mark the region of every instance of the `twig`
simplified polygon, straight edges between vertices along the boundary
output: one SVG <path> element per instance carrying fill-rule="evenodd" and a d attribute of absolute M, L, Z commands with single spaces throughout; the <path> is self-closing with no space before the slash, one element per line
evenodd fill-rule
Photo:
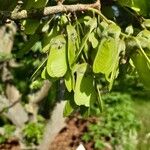
<path fill-rule="evenodd" d="M 62 5 L 52 6 L 46 7 L 42 9 L 26 10 L 22 10 L 17 12 L 11 11 L 0 11 L 0 19 L 4 19 L 4 18 L 6 19 L 17 20 L 31 18 L 41 18 L 45 16 L 50 16 L 48 15 L 54 14 L 66 12 L 70 12 L 85 11 L 90 9 L 88 8 L 94 8 L 100 10 L 101 5 L 100 4 L 100 0 L 97 0 L 95 3 L 91 4 L 83 4 L 67 5 Z"/>

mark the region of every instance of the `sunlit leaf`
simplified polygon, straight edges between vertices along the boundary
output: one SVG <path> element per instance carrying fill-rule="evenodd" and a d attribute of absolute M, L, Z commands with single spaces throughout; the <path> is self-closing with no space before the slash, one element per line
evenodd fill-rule
<path fill-rule="evenodd" d="M 75 58 L 76 48 L 77 37 L 77 33 L 74 26 L 70 25 L 67 25 L 67 29 L 68 41 L 68 61 L 70 68 L 73 63 Z"/>
<path fill-rule="evenodd" d="M 99 42 L 98 43 L 98 39 L 95 37 L 95 33 L 93 31 L 89 36 L 89 40 L 91 43 L 93 48 L 96 48 L 97 47 Z"/>
<path fill-rule="evenodd" d="M 55 36 L 51 42 L 50 52 L 48 57 L 47 66 L 47 70 L 48 74 L 52 77 L 63 77 L 65 74 L 67 70 L 66 53 L 66 41 L 64 37 L 62 36 L 64 35 L 60 35 L 56 37 Z"/>
<path fill-rule="evenodd" d="M 105 37 L 101 42 L 98 48 L 98 51 L 93 64 L 93 69 L 94 73 L 99 73 L 108 74 L 112 71 L 115 61 L 116 56 L 118 53 L 118 51 L 115 39 L 111 38 L 106 39 Z"/>
<path fill-rule="evenodd" d="M 88 65 L 89 64 L 84 63 L 80 65 L 79 66 L 77 70 L 77 76 L 74 94 L 74 99 L 76 104 L 80 106 L 83 105 L 87 107 L 91 106 L 90 105 L 90 103 L 94 102 L 96 99 L 96 95 L 94 85 L 94 80 L 91 74 L 89 73 L 91 73 L 90 69 L 91 70 Z"/>
<path fill-rule="evenodd" d="M 65 76 L 65 80 L 64 78 L 65 82 L 65 84 L 68 91 L 71 92 L 74 88 L 74 77 L 70 70 L 68 70 Z"/>
<path fill-rule="evenodd" d="M 55 37 L 56 37 L 58 33 L 58 29 L 59 30 L 57 26 L 54 26 L 50 31 L 49 33 L 45 33 L 43 38 L 42 41 L 42 52 L 46 52 L 49 51 L 51 43 L 51 40 Z"/>
<path fill-rule="evenodd" d="M 120 33 L 121 35 L 121 31 L 120 27 L 115 24 L 110 24 L 107 29 L 108 35 L 109 35 L 116 39 L 119 39 Z"/>
<path fill-rule="evenodd" d="M 135 53 L 132 57 L 132 60 L 137 71 L 139 75 L 140 79 L 146 88 L 150 90 L 150 67 L 145 57 L 140 52 L 136 54 Z"/>

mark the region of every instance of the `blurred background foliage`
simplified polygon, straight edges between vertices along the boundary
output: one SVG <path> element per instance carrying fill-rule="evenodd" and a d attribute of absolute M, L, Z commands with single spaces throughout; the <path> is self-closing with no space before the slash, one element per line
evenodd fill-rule
<path fill-rule="evenodd" d="M 95 139 L 95 148 L 100 149 L 104 146 L 105 142 L 109 142 L 114 148 L 121 143 L 125 150 L 134 150 L 132 149 L 147 150 L 150 146 L 150 112 L 150 95 L 149 91 L 145 90 L 143 84 L 139 81 L 137 73 L 128 66 L 120 66 L 121 73 L 116 81 L 111 94 L 109 96 L 105 90 L 103 94 L 104 104 L 104 112 L 100 113 L 96 105 L 92 109 L 93 113 L 101 120 L 95 124 L 91 124 L 88 128 L 88 132 L 84 134 L 83 139 L 84 142 L 88 142 L 92 139 Z M 32 146 L 39 145 L 42 138 L 46 120 L 50 118 L 50 113 L 55 104 L 59 94 L 59 82 L 54 83 L 48 93 L 38 105 L 38 112 L 34 113 L 34 110 L 28 107 L 30 102 L 28 96 L 38 92 L 38 90 L 42 88 L 44 81 L 40 76 L 41 70 L 36 74 L 33 81 L 31 77 L 35 71 L 41 64 L 44 61 L 47 54 L 42 53 L 41 38 L 44 33 L 39 33 L 38 41 L 31 43 L 30 40 L 32 37 L 27 35 L 22 31 L 17 31 L 15 36 L 14 43 L 11 53 L 6 54 L 0 51 L 0 92 L 2 96 L 6 94 L 6 87 L 8 84 L 15 85 L 16 89 L 21 93 L 21 104 L 27 113 L 28 117 L 19 131 L 23 135 L 21 140 L 26 144 Z M 150 0 L 144 0 L 101 0 L 102 4 L 102 13 L 108 18 L 116 22 L 124 30 L 128 25 L 132 25 L 135 29 L 139 30 L 141 27 L 141 21 L 143 17 L 150 18 Z M 7 106 L 0 110 L 1 113 L 0 118 L 0 143 L 5 143 L 10 138 L 19 134 L 17 132 L 18 128 L 7 116 L 5 112 L 7 112 L 9 108 Z M 5 3 L 0 0 L 0 10 L 13 9 L 16 5 L 14 1 L 12 5 L 8 8 L 8 1 Z M 94 1 L 88 0 L 65 0 L 64 4 L 86 3 L 90 3 Z M 132 147 L 134 142 L 130 144 L 130 132 L 136 135 L 137 133 L 137 147 Z M 55 1 L 49 1 L 47 5 L 56 5 Z M 25 44 L 29 51 L 23 51 Z M 4 80 L 3 76 L 6 69 L 7 74 Z M 123 73 L 127 71 L 127 75 Z M 19 29 L 19 22 L 18 24 L 17 23 Z"/>

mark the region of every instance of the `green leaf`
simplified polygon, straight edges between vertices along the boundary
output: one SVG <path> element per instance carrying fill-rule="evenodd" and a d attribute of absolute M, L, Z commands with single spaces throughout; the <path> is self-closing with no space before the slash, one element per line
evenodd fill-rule
<path fill-rule="evenodd" d="M 139 53 L 134 54 L 131 58 L 132 58 L 133 63 L 139 75 L 140 79 L 146 88 L 150 90 L 150 67 L 144 55 L 139 52 Z"/>
<path fill-rule="evenodd" d="M 43 22 L 43 25 L 41 31 L 44 33 L 49 31 L 51 21 L 54 19 L 54 16 L 49 19 Z M 55 25 L 53 28 L 56 27 Z"/>
<path fill-rule="evenodd" d="M 45 66 L 41 74 L 41 78 L 43 79 L 47 79 L 47 71 Z"/>
<path fill-rule="evenodd" d="M 71 92 L 73 89 L 74 91 L 74 84 L 75 80 L 74 82 L 74 76 L 71 72 L 71 70 L 68 70 L 65 76 L 65 80 L 64 78 L 65 82 L 65 84 L 68 91 Z"/>
<path fill-rule="evenodd" d="M 41 78 L 45 80 L 47 79 L 53 82 L 57 81 L 58 78 L 52 78 L 48 75 L 46 67 L 45 66 L 41 74 Z"/>
<path fill-rule="evenodd" d="M 44 52 L 44 53 L 48 51 L 49 51 L 51 43 L 51 40 L 55 37 L 57 36 L 59 28 L 58 30 L 58 26 L 54 26 L 49 33 L 45 33 L 45 34 L 42 40 L 42 52 Z"/>
<path fill-rule="evenodd" d="M 12 59 L 12 55 L 7 53 L 2 52 L 4 51 L 1 52 L 0 50 L 0 63 L 4 61 L 6 61 L 10 59 Z"/>
<path fill-rule="evenodd" d="M 71 104 L 70 101 L 67 101 L 64 108 L 63 115 L 64 116 L 66 117 L 70 115 L 74 110 L 74 109 Z"/>
<path fill-rule="evenodd" d="M 111 38 L 106 39 L 105 37 L 101 42 L 98 48 L 98 51 L 93 64 L 93 72 L 96 73 L 102 73 L 108 75 L 112 71 L 114 64 L 116 60 L 113 58 L 117 58 L 116 57 L 118 53 L 118 51 L 115 39 Z"/>
<path fill-rule="evenodd" d="M 35 7 L 33 8 L 42 8 L 47 4 L 48 0 L 35 0 L 35 2 L 33 6 Z"/>
<path fill-rule="evenodd" d="M 142 23 L 144 27 L 148 28 L 149 30 L 150 26 L 150 19 L 145 19 L 143 23 Z"/>
<path fill-rule="evenodd" d="M 93 48 L 96 48 L 97 47 L 99 42 L 98 41 L 98 40 L 95 36 L 95 32 L 92 32 L 89 36 L 89 40 L 91 43 Z"/>
<path fill-rule="evenodd" d="M 22 6 L 26 9 L 38 8 L 42 8 L 43 7 L 47 4 L 48 0 L 27 0 L 24 2 L 24 6 Z"/>
<path fill-rule="evenodd" d="M 74 99 L 74 92 L 69 92 L 66 90 L 64 94 L 64 99 L 67 101 L 65 106 L 64 109 L 63 115 L 65 116 L 69 116 L 73 111 L 78 109 L 78 106 L 75 104 Z"/>
<path fill-rule="evenodd" d="M 94 16 L 94 18 L 88 17 L 90 16 L 86 16 L 85 15 L 84 20 L 85 25 L 89 27 L 90 31 L 90 32 L 97 27 L 97 20 Z"/>
<path fill-rule="evenodd" d="M 49 76 L 54 77 L 63 77 L 65 74 L 67 70 L 66 53 L 66 41 L 63 35 L 58 35 L 57 37 L 53 38 L 53 40 L 51 42 L 50 52 L 48 57 L 47 66 L 47 71 L 49 75 Z"/>
<path fill-rule="evenodd" d="M 17 57 L 21 57 L 25 54 L 28 53 L 35 44 L 38 40 L 39 42 L 39 37 L 40 39 L 39 35 L 35 34 L 33 35 L 32 35 L 28 41 L 24 44 L 22 49 L 18 52 Z"/>
<path fill-rule="evenodd" d="M 70 67 L 71 67 L 73 63 L 75 58 L 76 48 L 77 37 L 77 33 L 74 26 L 70 25 L 67 25 L 67 29 L 68 41 L 68 62 Z"/>
<path fill-rule="evenodd" d="M 27 34 L 34 34 L 38 28 L 40 24 L 40 20 L 34 19 L 28 19 L 23 21 L 23 25 L 25 29 L 24 32 Z M 23 8 L 27 9 L 27 10 L 35 8 L 45 8 L 43 7 L 47 4 L 48 0 L 26 0 L 24 3 L 24 4 Z"/>
<path fill-rule="evenodd" d="M 108 32 L 108 36 L 109 35 L 116 39 L 119 39 L 120 33 L 121 35 L 121 31 L 120 27 L 113 23 L 114 24 L 111 24 L 108 26 L 106 31 Z"/>
<path fill-rule="evenodd" d="M 106 75 L 107 82 L 108 80 L 109 82 L 109 87 L 108 87 L 110 92 L 110 90 L 111 90 L 115 79 L 116 79 L 119 73 L 118 64 L 119 66 L 119 58 L 120 60 L 119 56 L 120 52 L 123 52 L 124 54 L 125 50 L 126 46 L 125 48 L 125 42 L 123 40 L 119 40 L 118 43 L 118 49 L 115 57 L 114 58 L 114 62 L 112 67 L 112 71 L 111 74 Z"/>
<path fill-rule="evenodd" d="M 90 105 L 90 103 L 93 103 L 96 99 L 96 94 L 94 86 L 93 75 L 92 77 L 91 72 L 92 72 L 89 66 L 87 65 L 89 64 L 84 63 L 82 64 L 80 64 L 77 69 L 77 76 L 74 94 L 74 100 L 76 104 L 80 106 L 83 105 L 87 107 L 91 106 Z"/>
<path fill-rule="evenodd" d="M 150 1 L 148 0 L 118 0 L 118 1 L 122 6 L 126 6 L 131 8 L 141 14 L 146 16 L 147 14 L 148 16 L 149 11 Z"/>
<path fill-rule="evenodd" d="M 77 60 L 83 49 L 86 44 L 86 43 L 89 38 L 89 36 L 93 30 L 97 27 L 97 19 L 95 18 L 91 18 L 93 19 L 90 19 L 88 23 L 89 27 L 89 29 L 86 35 L 84 36 L 81 44 L 78 52 L 75 58 L 75 62 Z"/>
<path fill-rule="evenodd" d="M 28 19 L 23 22 L 23 23 L 25 30 L 24 29 L 25 34 L 29 34 L 33 35 L 36 31 L 40 24 L 40 20 L 32 19 Z"/>
<path fill-rule="evenodd" d="M 137 36 L 136 38 L 140 41 L 140 46 L 141 44 L 142 48 L 146 48 L 150 50 L 150 31 L 145 29 L 146 30 L 141 31 Z"/>
<path fill-rule="evenodd" d="M 118 0 L 118 1 L 122 6 L 126 6 L 130 7 L 133 6 L 134 2 L 133 4 L 133 0 Z"/>
<path fill-rule="evenodd" d="M 146 30 L 141 31 L 138 35 L 139 36 L 141 36 L 149 40 L 150 38 L 150 31 L 145 29 Z"/>
<path fill-rule="evenodd" d="M 7 0 L 3 1 L 5 0 L 0 0 L 0 10 L 6 11 L 10 11 L 14 10 L 15 6 L 16 7 L 18 0 Z"/>
<path fill-rule="evenodd" d="M 69 101 L 67 101 L 64 108 L 63 115 L 64 117 L 65 115 L 65 117 L 70 115 L 73 111 L 73 109 L 70 104 Z"/>
<path fill-rule="evenodd" d="M 132 35 L 134 31 L 133 30 L 133 26 L 132 25 L 128 26 L 125 30 L 125 31 L 128 35 Z"/>

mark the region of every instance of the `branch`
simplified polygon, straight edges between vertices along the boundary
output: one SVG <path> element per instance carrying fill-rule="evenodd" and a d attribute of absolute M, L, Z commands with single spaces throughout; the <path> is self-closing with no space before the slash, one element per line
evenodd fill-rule
<path fill-rule="evenodd" d="M 51 86 L 51 83 L 47 80 L 45 80 L 43 85 L 40 90 L 33 94 L 28 95 L 29 101 L 29 103 L 37 104 L 43 100 L 48 94 L 49 90 Z"/>
<path fill-rule="evenodd" d="M 17 20 L 31 18 L 42 18 L 42 17 L 54 14 L 66 12 L 70 12 L 85 11 L 90 9 L 88 8 L 94 8 L 100 10 L 101 5 L 100 4 L 100 0 L 97 0 L 95 3 L 91 4 L 83 4 L 67 5 L 62 5 L 52 6 L 46 7 L 42 9 L 26 10 L 22 10 L 17 12 L 13 11 L 12 12 L 8 11 L 0 11 L 0 19 L 6 19 Z"/>

